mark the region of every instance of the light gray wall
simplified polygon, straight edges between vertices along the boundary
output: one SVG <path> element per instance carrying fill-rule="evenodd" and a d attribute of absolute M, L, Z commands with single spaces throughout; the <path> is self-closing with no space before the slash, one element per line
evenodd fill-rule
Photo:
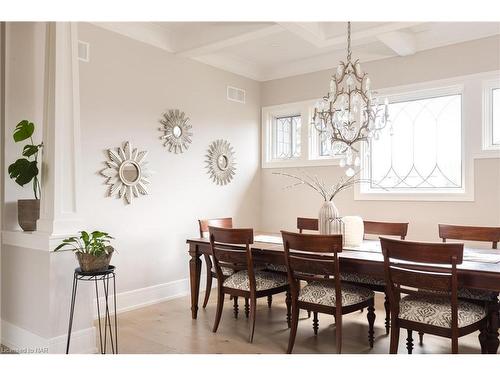
<path fill-rule="evenodd" d="M 500 159 L 476 159 L 474 163 L 475 181 L 475 202 L 426 202 L 404 201 L 355 201 L 353 191 L 346 191 L 340 194 L 336 200 L 341 215 L 359 215 L 366 219 L 394 221 L 410 221 L 409 238 L 427 240 L 437 240 L 437 223 L 451 223 L 475 225 L 500 225 Z M 488 38 L 420 52 L 412 56 L 391 58 L 362 64 L 363 69 L 370 74 L 374 88 L 385 88 L 443 79 L 500 69 L 500 36 Z M 283 187 L 290 184 L 290 180 L 271 174 L 276 169 L 263 169 L 261 179 L 262 204 L 261 224 L 266 230 L 275 231 L 285 228 L 293 230 L 297 216 L 317 217 L 321 203 L 321 197 L 303 186 L 290 190 L 283 191 Z M 261 87 L 262 106 L 266 106 L 320 98 L 327 92 L 331 71 L 327 70 L 288 78 L 264 82 Z M 465 123 L 467 148 L 479 152 L 481 135 L 481 99 L 480 83 L 474 83 L 474 88 L 477 92 L 470 104 L 476 114 L 473 120 Z M 337 166 L 326 167 L 306 168 L 308 172 L 333 183 L 341 177 L 344 171 Z"/>
<path fill-rule="evenodd" d="M 84 216 L 90 229 L 103 229 L 116 237 L 115 244 L 119 252 L 112 261 L 119 269 L 118 288 L 120 292 L 164 283 L 188 277 L 188 260 L 186 238 L 197 234 L 197 218 L 229 216 L 234 217 L 236 226 L 258 226 L 260 215 L 259 145 L 260 123 L 260 94 L 257 82 L 170 54 L 162 50 L 88 24 L 79 24 L 79 39 L 90 43 L 90 63 L 80 62 L 81 119 L 83 163 L 82 176 L 84 183 L 82 202 Z M 131 141 L 134 147 L 148 151 L 149 167 L 156 172 L 151 178 L 150 195 L 136 199 L 128 206 L 118 199 L 105 197 L 108 187 L 98 172 L 104 168 L 105 150 L 110 147 L 119 147 L 123 141 Z M 181 109 L 189 116 L 193 129 L 193 143 L 185 153 L 177 155 L 167 152 L 160 139 L 159 120 L 166 109 Z M 205 167 L 205 155 L 208 145 L 216 139 L 226 139 L 233 145 L 236 153 L 237 171 L 234 180 L 227 186 L 216 186 L 208 177 Z M 246 104 L 226 101 L 226 85 L 238 87 L 246 90 Z"/>

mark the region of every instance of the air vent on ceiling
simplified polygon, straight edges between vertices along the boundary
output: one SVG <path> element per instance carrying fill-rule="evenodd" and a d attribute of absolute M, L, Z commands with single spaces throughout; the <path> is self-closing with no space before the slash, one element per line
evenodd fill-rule
<path fill-rule="evenodd" d="M 89 49 L 90 47 L 89 43 L 81 41 L 78 41 L 78 58 L 80 61 L 89 62 Z"/>
<path fill-rule="evenodd" d="M 228 100 L 237 102 L 241 103 L 245 103 L 245 98 L 246 94 L 245 90 L 238 88 L 230 86 L 227 86 L 227 98 Z"/>

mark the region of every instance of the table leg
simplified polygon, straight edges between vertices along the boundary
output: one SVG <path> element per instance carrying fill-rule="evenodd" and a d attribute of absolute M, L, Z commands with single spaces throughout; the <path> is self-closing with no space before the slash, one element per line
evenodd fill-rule
<path fill-rule="evenodd" d="M 499 302 L 491 302 L 488 307 L 488 326 L 487 349 L 488 354 L 496 354 L 500 343 L 498 330 L 499 328 Z"/>
<path fill-rule="evenodd" d="M 200 285 L 200 280 L 202 261 L 201 263 L 200 256 L 201 255 L 198 251 L 198 246 L 194 244 L 190 244 L 189 255 L 190 253 L 191 258 L 189 262 L 190 272 L 191 301 L 192 320 L 197 318 L 198 305 L 198 301 Z"/>

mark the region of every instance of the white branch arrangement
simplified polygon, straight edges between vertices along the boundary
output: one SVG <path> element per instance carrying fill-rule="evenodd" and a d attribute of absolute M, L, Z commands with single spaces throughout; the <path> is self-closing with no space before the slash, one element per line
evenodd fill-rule
<path fill-rule="evenodd" d="M 347 177 L 342 177 L 338 183 L 330 186 L 326 184 L 324 180 L 320 179 L 316 176 L 312 176 L 303 170 L 299 170 L 302 176 L 299 176 L 282 172 L 273 172 L 272 174 L 284 176 L 297 180 L 298 182 L 285 187 L 285 189 L 290 189 L 300 185 L 305 185 L 313 189 L 321 195 L 325 201 L 332 201 L 337 194 L 359 183 L 370 182 L 372 181 L 369 179 L 362 179 L 358 177 L 360 172 L 361 171 L 356 172 L 353 176 Z"/>

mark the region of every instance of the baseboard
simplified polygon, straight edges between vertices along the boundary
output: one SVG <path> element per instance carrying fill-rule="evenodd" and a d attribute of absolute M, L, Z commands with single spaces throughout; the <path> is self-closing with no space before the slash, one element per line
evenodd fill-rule
<path fill-rule="evenodd" d="M 96 330 L 95 326 L 90 328 L 84 329 L 72 332 L 71 337 L 69 354 L 90 354 L 97 353 L 96 340 Z M 67 336 L 66 334 L 49 339 L 49 354 L 57 353 L 61 354 L 66 352 Z"/>
<path fill-rule="evenodd" d="M 116 294 L 117 306 L 117 313 L 120 313 L 137 309 L 165 301 L 183 297 L 190 294 L 190 281 L 186 278 L 152 286 L 119 293 Z M 200 282 L 200 301 L 203 296 L 203 291 L 205 290 L 206 278 L 202 276 Z M 104 298 L 101 296 L 99 297 L 101 317 L 104 317 L 105 307 Z M 109 295 L 109 303 L 112 304 L 113 295 Z M 97 309 L 94 310 L 94 316 L 97 320 Z M 216 280 L 213 280 L 213 285 L 216 285 Z"/>
<path fill-rule="evenodd" d="M 63 335 L 51 338 L 47 338 L 40 336 L 6 321 L 2 319 L 1 323 L 2 327 L 2 335 L 1 340 L 2 344 L 12 350 L 22 354 L 61 354 L 66 352 L 66 345 L 67 335 Z M 89 328 L 73 332 L 71 338 L 71 353 L 87 354 L 97 352 L 96 343 L 96 332 L 94 327 Z"/>

